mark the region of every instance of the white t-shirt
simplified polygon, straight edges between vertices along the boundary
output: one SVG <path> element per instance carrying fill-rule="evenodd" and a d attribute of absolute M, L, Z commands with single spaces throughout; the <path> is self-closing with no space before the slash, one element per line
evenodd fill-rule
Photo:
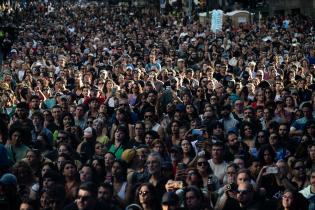
<path fill-rule="evenodd" d="M 211 158 L 210 160 L 208 160 L 209 163 L 212 170 L 214 174 L 220 181 L 221 184 L 223 181 L 224 175 L 226 174 L 227 166 L 228 164 L 224 161 L 220 164 L 215 164 Z"/>

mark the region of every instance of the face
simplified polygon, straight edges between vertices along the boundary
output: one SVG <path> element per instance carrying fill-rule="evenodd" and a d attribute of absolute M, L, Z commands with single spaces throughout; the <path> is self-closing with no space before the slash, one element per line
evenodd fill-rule
<path fill-rule="evenodd" d="M 92 181 L 92 169 L 89 167 L 84 166 L 79 172 L 80 176 L 80 179 L 83 184 L 83 182 Z"/>
<path fill-rule="evenodd" d="M 248 185 L 244 183 L 243 183 L 238 186 L 237 196 L 237 200 L 240 201 L 238 202 L 244 205 L 248 203 L 252 200 L 252 194 L 251 190 L 250 190 Z"/>
<path fill-rule="evenodd" d="M 75 175 L 76 171 L 76 169 L 74 165 L 70 164 L 66 164 L 64 168 L 63 173 L 64 176 L 73 177 Z"/>
<path fill-rule="evenodd" d="M 107 155 L 106 153 L 104 157 L 105 163 L 105 167 L 111 167 L 114 161 L 114 159 L 115 159 L 113 155 L 109 153 L 107 153 Z"/>
<path fill-rule="evenodd" d="M 98 199 L 102 201 L 109 201 L 111 198 L 111 194 L 109 189 L 103 187 L 99 187 L 98 192 Z"/>
<path fill-rule="evenodd" d="M 26 155 L 27 162 L 31 165 L 32 165 L 37 162 L 37 159 L 36 155 L 33 151 L 29 151 Z"/>
<path fill-rule="evenodd" d="M 33 207 L 26 203 L 22 203 L 20 206 L 19 210 L 33 210 Z"/>
<path fill-rule="evenodd" d="M 51 187 L 54 187 L 52 186 L 56 183 L 49 177 L 47 177 L 43 179 L 43 188 L 48 189 Z"/>
<path fill-rule="evenodd" d="M 45 192 L 41 195 L 40 200 L 40 204 L 42 208 L 42 209 L 46 209 L 50 207 L 51 207 L 52 203 L 52 201 L 50 197 L 48 196 L 46 192 Z"/>
<path fill-rule="evenodd" d="M 12 144 L 15 145 L 20 145 L 21 143 L 21 133 L 17 131 L 13 133 L 11 137 Z"/>
<path fill-rule="evenodd" d="M 248 177 L 247 173 L 239 173 L 237 177 L 237 183 L 238 185 L 245 182 L 249 182 L 250 180 L 249 175 Z"/>
<path fill-rule="evenodd" d="M 190 150 L 190 144 L 188 140 L 184 140 L 181 142 L 181 146 L 184 153 L 188 153 Z"/>
<path fill-rule="evenodd" d="M 278 143 L 278 138 L 276 134 L 271 134 L 269 138 L 269 142 L 271 146 L 279 144 Z"/>
<path fill-rule="evenodd" d="M 227 175 L 227 182 L 230 183 L 234 182 L 236 178 L 236 169 L 234 167 L 231 167 L 227 168 L 226 177 Z"/>
<path fill-rule="evenodd" d="M 147 186 L 142 186 L 139 191 L 139 195 L 138 193 L 140 204 L 144 204 L 149 203 L 151 199 L 150 192 Z"/>
<path fill-rule="evenodd" d="M 212 155 L 212 159 L 213 158 L 219 159 L 222 158 L 223 154 L 223 148 L 220 146 L 213 146 L 212 149 L 212 153 L 211 151 Z"/>
<path fill-rule="evenodd" d="M 282 205 L 284 208 L 288 208 L 288 210 L 291 206 L 292 208 L 293 200 L 293 194 L 291 192 L 287 192 L 283 194 L 282 199 Z"/>
<path fill-rule="evenodd" d="M 286 136 L 287 132 L 287 129 L 285 125 L 280 125 L 279 128 L 279 132 L 278 132 L 280 136 Z"/>
<path fill-rule="evenodd" d="M 118 141 L 123 141 L 125 134 L 123 131 L 117 130 L 116 129 L 115 136 L 115 140 Z"/>
<path fill-rule="evenodd" d="M 159 163 L 157 158 L 152 156 L 149 156 L 147 159 L 147 163 L 148 171 L 150 174 L 154 174 L 160 171 L 160 168 Z"/>
<path fill-rule="evenodd" d="M 111 169 L 112 175 L 113 176 L 115 177 L 116 175 L 116 177 L 121 175 L 122 171 L 122 167 L 121 167 L 120 163 L 116 162 L 115 161 Z"/>
<path fill-rule="evenodd" d="M 304 163 L 300 161 L 299 161 L 297 162 L 296 162 L 293 168 L 294 170 L 294 174 L 293 172 L 294 176 L 295 176 L 299 178 L 304 178 L 306 174 Z"/>
<path fill-rule="evenodd" d="M 91 206 L 93 202 L 93 200 L 92 196 L 88 191 L 80 189 L 77 196 L 76 203 L 79 210 L 84 210 L 89 209 L 89 206 Z"/>
<path fill-rule="evenodd" d="M 185 199 L 187 208 L 191 209 L 196 208 L 199 204 L 199 200 L 193 191 L 188 191 L 185 196 Z"/>

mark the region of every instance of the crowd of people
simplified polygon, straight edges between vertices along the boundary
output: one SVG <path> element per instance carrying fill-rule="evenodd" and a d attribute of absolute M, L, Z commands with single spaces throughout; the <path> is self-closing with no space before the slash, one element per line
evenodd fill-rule
<path fill-rule="evenodd" d="M 99 209 L 186 210 L 273 209 L 315 210 L 315 95 L 314 91 L 315 57 L 315 42 L 314 23 L 311 18 L 300 15 L 265 17 L 254 23 L 236 25 L 230 20 L 225 21 L 221 32 L 212 33 L 208 24 L 200 21 L 197 15 L 190 19 L 179 11 L 161 15 L 158 8 L 110 7 L 100 2 L 78 3 L 67 1 L 46 1 L 42 3 L 34 1 L 16 15 L 19 31 L 14 40 L 7 32 L 2 43 L 4 56 L 0 78 L 0 209 L 17 210 L 94 210 Z"/>

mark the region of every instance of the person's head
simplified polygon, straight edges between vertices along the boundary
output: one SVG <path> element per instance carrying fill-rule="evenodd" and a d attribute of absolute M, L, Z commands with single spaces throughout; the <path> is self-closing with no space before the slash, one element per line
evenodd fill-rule
<path fill-rule="evenodd" d="M 241 207 L 247 207 L 253 201 L 254 195 L 254 190 L 252 184 L 249 183 L 251 182 L 243 182 L 238 185 L 237 195 L 237 199 Z"/>
<path fill-rule="evenodd" d="M 263 145 L 260 149 L 259 154 L 258 152 L 258 157 L 260 162 L 263 166 L 265 165 L 269 165 L 273 164 L 274 160 L 276 156 L 275 151 L 273 149 L 270 145 Z"/>
<path fill-rule="evenodd" d="M 282 196 L 281 205 L 284 209 L 297 209 L 299 208 L 298 204 L 299 206 L 298 200 L 297 202 L 298 197 L 297 193 L 291 190 L 286 189 L 283 194 Z"/>
<path fill-rule="evenodd" d="M 28 163 L 27 163 L 24 161 L 20 161 L 16 163 L 13 168 L 13 173 L 16 177 L 20 185 L 21 184 L 28 184 L 34 180 L 34 178 L 32 170 Z"/>
<path fill-rule="evenodd" d="M 196 163 L 196 167 L 199 172 L 199 173 L 204 174 L 202 173 L 206 173 L 210 174 L 211 172 L 210 164 L 209 163 L 205 157 L 201 156 L 199 158 L 198 156 Z"/>
<path fill-rule="evenodd" d="M 24 135 L 25 137 L 24 133 L 25 133 L 23 129 L 17 126 L 11 126 L 11 128 L 9 130 L 9 137 L 11 141 L 11 144 L 17 147 L 24 143 Z"/>
<path fill-rule="evenodd" d="M 32 95 L 30 99 L 30 108 L 34 110 L 38 110 L 40 105 L 40 99 L 38 95 Z"/>
<path fill-rule="evenodd" d="M 129 132 L 127 127 L 125 126 L 120 126 L 115 130 L 114 137 L 115 141 L 120 142 L 125 142 L 129 140 Z"/>
<path fill-rule="evenodd" d="M 139 137 L 143 137 L 145 129 L 144 128 L 144 123 L 140 121 L 139 121 L 135 123 L 135 136 Z"/>
<path fill-rule="evenodd" d="M 147 158 L 146 165 L 147 163 L 148 172 L 153 175 L 158 174 L 161 172 L 162 162 L 162 160 L 160 154 L 156 153 L 150 153 Z"/>
<path fill-rule="evenodd" d="M 27 152 L 25 156 L 26 162 L 31 166 L 35 166 L 40 164 L 41 162 L 41 154 L 39 150 L 31 149 L 28 151 Z"/>
<path fill-rule="evenodd" d="M 29 200 L 23 200 L 20 205 L 19 208 L 19 210 L 35 210 L 35 206 L 34 203 L 33 203 Z"/>
<path fill-rule="evenodd" d="M 260 164 L 259 160 L 255 159 L 254 160 L 253 159 L 249 168 L 250 172 L 252 177 L 257 177 L 261 169 L 261 162 Z"/>
<path fill-rule="evenodd" d="M 98 193 L 97 197 L 99 201 L 104 202 L 104 203 L 111 202 L 113 195 L 113 190 L 114 192 L 113 185 L 109 183 L 101 183 L 99 187 L 98 188 Z"/>
<path fill-rule="evenodd" d="M 121 180 L 125 180 L 125 179 L 127 176 L 127 168 L 125 162 L 124 162 L 121 160 L 115 160 L 113 163 L 111 170 L 111 173 L 114 178 Z"/>
<path fill-rule="evenodd" d="M 64 177 L 72 179 L 76 177 L 77 173 L 77 167 L 73 161 L 67 160 L 61 165 L 61 166 L 60 170 L 62 174 Z"/>
<path fill-rule="evenodd" d="M 136 193 L 136 201 L 140 206 L 145 205 L 153 207 L 156 203 L 157 205 L 156 196 L 156 191 L 154 187 L 151 183 L 143 183 L 137 188 Z"/>
<path fill-rule="evenodd" d="M 39 127 L 43 126 L 44 120 L 44 115 L 39 111 L 35 111 L 32 115 L 32 120 L 33 124 L 35 127 Z"/>
<path fill-rule="evenodd" d="M 199 188 L 198 188 L 194 186 L 190 186 L 186 188 L 184 194 L 184 203 L 185 209 L 199 209 L 201 208 L 201 204 L 203 200 L 203 196 L 202 193 Z"/>
<path fill-rule="evenodd" d="M 62 184 L 62 180 L 61 177 L 57 171 L 47 171 L 49 172 L 45 173 L 42 179 L 42 188 L 45 189 L 49 189 L 57 185 L 58 184 Z"/>
<path fill-rule="evenodd" d="M 250 171 L 246 169 L 241 169 L 237 172 L 236 181 L 239 186 L 242 183 L 246 182 L 250 182 L 251 180 Z"/>
<path fill-rule="evenodd" d="M 291 164 L 292 169 L 292 173 L 295 178 L 298 179 L 304 179 L 306 175 L 306 168 L 303 160 L 299 159 L 301 160 L 297 160 L 293 161 L 292 166 Z"/>
<path fill-rule="evenodd" d="M 53 105 L 52 111 L 52 115 L 55 121 L 58 120 L 60 120 L 62 115 L 62 109 L 59 105 L 55 105 L 54 107 Z"/>
<path fill-rule="evenodd" d="M 97 190 L 97 186 L 91 182 L 86 182 L 82 184 L 81 184 L 78 191 L 76 200 L 76 204 L 78 209 L 81 210 L 93 209 L 95 207 L 97 200 L 97 194 L 98 194 Z"/>
<path fill-rule="evenodd" d="M 239 168 L 237 164 L 233 163 L 229 163 L 231 164 L 228 164 L 226 174 L 226 182 L 229 183 L 234 183 L 236 182 L 236 178 L 237 172 Z"/>
<path fill-rule="evenodd" d="M 26 119 L 28 117 L 29 109 L 28 104 L 25 102 L 21 102 L 16 105 L 16 108 L 15 112 L 16 112 L 19 119 Z"/>
<path fill-rule="evenodd" d="M 307 102 L 302 105 L 302 110 L 303 114 L 306 119 L 312 119 L 312 114 L 313 108 L 311 104 Z"/>
<path fill-rule="evenodd" d="M 80 179 L 81 183 L 88 182 L 93 182 L 95 179 L 95 171 L 93 167 L 90 165 L 86 164 L 84 165 L 83 165 L 79 171 Z"/>
<path fill-rule="evenodd" d="M 279 137 L 286 137 L 288 133 L 289 129 L 288 131 L 288 127 L 287 124 L 283 123 L 279 125 L 279 127 L 278 131 Z"/>
<path fill-rule="evenodd" d="M 269 136 L 269 144 L 274 147 L 275 145 L 276 147 L 279 143 L 279 138 L 277 134 L 278 133 L 271 133 Z"/>
<path fill-rule="evenodd" d="M 112 163 L 113 164 L 115 159 L 115 155 L 113 153 L 109 152 L 107 152 L 104 156 L 104 160 L 105 168 L 107 168 L 107 169 L 112 167 Z"/>
<path fill-rule="evenodd" d="M 227 137 L 227 143 L 228 147 L 232 148 L 233 149 L 238 149 L 239 145 L 238 139 L 238 135 L 234 132 L 228 132 Z"/>
<path fill-rule="evenodd" d="M 162 210 L 177 210 L 179 207 L 179 198 L 175 192 L 165 192 L 162 198 L 162 204 L 161 202 L 162 208 Z"/>
<path fill-rule="evenodd" d="M 223 160 L 224 150 L 224 144 L 221 142 L 217 142 L 213 144 L 212 147 L 211 152 L 212 158 L 218 160 L 216 161 L 220 161 Z"/>

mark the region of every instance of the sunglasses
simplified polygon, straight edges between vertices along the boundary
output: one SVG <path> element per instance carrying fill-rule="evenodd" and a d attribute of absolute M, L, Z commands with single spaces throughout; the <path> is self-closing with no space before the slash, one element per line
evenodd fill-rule
<path fill-rule="evenodd" d="M 148 194 L 150 192 L 146 191 L 139 191 L 139 195 L 143 195 L 144 196 Z"/>
<path fill-rule="evenodd" d="M 198 166 L 207 165 L 207 162 L 198 162 L 197 164 Z"/>
<path fill-rule="evenodd" d="M 244 194 L 244 195 L 249 193 L 251 191 L 249 190 L 237 190 L 237 194 Z"/>

